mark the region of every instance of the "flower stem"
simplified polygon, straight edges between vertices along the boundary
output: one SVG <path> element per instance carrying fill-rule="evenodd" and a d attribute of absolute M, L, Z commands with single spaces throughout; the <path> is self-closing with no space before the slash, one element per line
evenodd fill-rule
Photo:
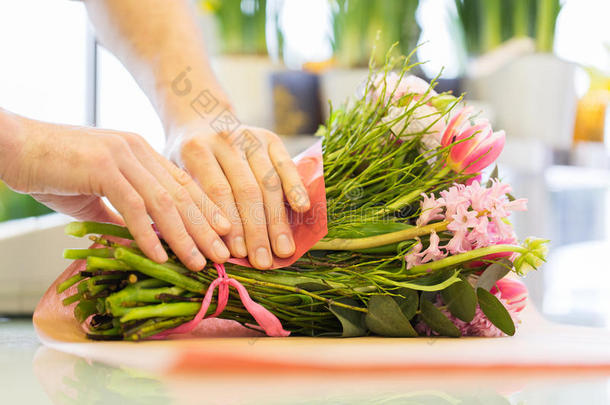
<path fill-rule="evenodd" d="M 298 287 L 294 287 L 280 284 L 277 284 L 265 281 L 257 280 L 235 275 L 236 274 L 230 274 L 229 276 L 234 279 L 243 283 L 263 287 L 267 287 L 289 291 L 299 294 L 305 295 L 328 304 L 331 305 L 348 309 L 355 311 L 367 313 L 369 311 L 365 308 L 352 306 L 327 298 L 321 296 Z"/>
<path fill-rule="evenodd" d="M 133 239 L 133 237 L 129 231 L 124 227 L 118 225 L 106 223 L 101 223 L 85 221 L 86 222 L 72 222 L 65 226 L 65 234 L 77 237 L 82 237 L 88 234 L 110 235 L 126 239 Z"/>
<path fill-rule="evenodd" d="M 97 249 L 65 249 L 62 256 L 66 259 L 76 260 L 81 259 L 86 259 L 89 257 L 94 257 L 109 258 L 113 257 L 112 249 L 107 248 L 101 248 Z"/>
<path fill-rule="evenodd" d="M 188 291 L 200 293 L 205 292 L 205 285 L 193 279 L 179 273 L 144 257 L 138 255 L 124 248 L 117 248 L 114 254 L 115 258 L 126 263 L 138 271 L 148 276 L 162 280 L 179 287 L 183 288 Z"/>
<path fill-rule="evenodd" d="M 314 245 L 311 250 L 359 250 L 383 246 L 402 241 L 413 239 L 416 237 L 429 234 L 433 232 L 439 232 L 447 229 L 448 221 L 443 221 L 430 224 L 424 226 L 408 228 L 404 230 L 373 236 L 361 238 L 338 238 L 327 240 L 323 239 Z"/>
<path fill-rule="evenodd" d="M 477 249 L 447 257 L 443 259 L 436 261 L 412 267 L 409 271 L 409 274 L 417 274 L 428 273 L 432 271 L 471 261 L 491 254 L 507 252 L 513 252 L 524 253 L 528 250 L 518 245 L 500 244 L 502 245 L 495 245 Z"/>
<path fill-rule="evenodd" d="M 451 169 L 447 166 L 442 169 L 428 182 L 422 187 L 418 189 L 412 191 L 390 204 L 386 205 L 378 214 L 382 215 L 383 214 L 397 211 L 409 204 L 421 194 L 427 190 L 429 184 L 433 184 L 437 182 L 439 178 L 444 177 L 449 173 Z"/>

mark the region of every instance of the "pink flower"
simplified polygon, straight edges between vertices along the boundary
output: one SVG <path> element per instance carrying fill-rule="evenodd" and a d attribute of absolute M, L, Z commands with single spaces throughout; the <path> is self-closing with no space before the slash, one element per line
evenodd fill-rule
<path fill-rule="evenodd" d="M 446 256 L 446 253 L 440 250 L 439 245 L 440 239 L 436 232 L 432 232 L 430 235 L 429 247 L 420 254 L 422 257 L 421 262 L 424 263 L 437 260 Z"/>
<path fill-rule="evenodd" d="M 427 224 L 432 221 L 441 220 L 445 218 L 442 214 L 442 208 L 445 202 L 441 199 L 436 200 L 432 193 L 429 198 L 426 194 L 422 194 L 423 198 L 421 205 L 421 213 L 419 217 L 416 222 L 416 226 L 422 226 Z"/>
<path fill-rule="evenodd" d="M 512 310 L 518 312 L 522 311 L 527 304 L 528 294 L 528 290 L 524 283 L 518 280 L 510 278 L 504 278 L 496 282 L 496 287 L 492 288 L 491 292 L 495 294 L 499 291 L 501 299 L 505 301 L 506 305 Z"/>
<path fill-rule="evenodd" d="M 468 194 L 464 193 L 465 186 L 457 184 L 448 189 L 440 192 L 441 197 L 444 202 L 446 208 L 445 217 L 450 218 L 456 214 L 458 207 L 465 205 L 466 207 L 470 205 Z"/>
<path fill-rule="evenodd" d="M 526 211 L 527 209 L 527 199 L 523 198 L 519 198 L 521 199 L 516 199 L 512 201 L 509 201 L 506 205 L 507 209 L 511 211 Z"/>
<path fill-rule="evenodd" d="M 482 216 L 477 219 L 477 224 L 473 227 L 472 231 L 468 235 L 468 241 L 470 242 L 478 248 L 481 247 L 489 246 L 492 240 L 489 230 L 489 221 L 486 216 Z"/>
<path fill-rule="evenodd" d="M 469 228 L 475 227 L 478 223 L 477 219 L 478 213 L 477 211 L 470 211 L 463 205 L 458 206 L 456 214 L 452 216 L 453 219 L 446 228 L 454 232 L 467 232 Z"/>
<path fill-rule="evenodd" d="M 417 238 L 417 243 L 413 246 L 409 252 L 405 257 L 406 262 L 407 266 L 407 270 L 422 263 L 421 259 L 421 255 L 420 253 L 423 247 L 419 238 Z"/>
<path fill-rule="evenodd" d="M 500 154 L 504 146 L 505 139 L 505 135 L 503 131 L 493 132 L 491 126 L 487 120 L 480 120 L 472 125 L 469 121 L 469 117 L 473 111 L 471 107 L 465 107 L 452 118 L 446 128 L 441 141 L 442 147 L 447 147 L 451 146 L 447 160 L 447 164 L 450 168 L 459 173 L 471 174 L 479 172 L 495 161 Z"/>
<path fill-rule="evenodd" d="M 445 247 L 451 254 L 463 253 L 471 250 L 472 246 L 467 237 L 467 233 L 464 231 L 455 232 L 452 238 Z"/>
<path fill-rule="evenodd" d="M 475 180 L 471 184 L 466 187 L 467 194 L 470 201 L 473 209 L 479 212 L 482 212 L 486 210 L 488 201 L 489 189 L 481 186 L 479 182 Z"/>

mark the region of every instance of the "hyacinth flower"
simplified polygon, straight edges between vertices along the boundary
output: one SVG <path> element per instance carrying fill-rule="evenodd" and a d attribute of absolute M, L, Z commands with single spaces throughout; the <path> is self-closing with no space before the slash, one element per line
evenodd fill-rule
<path fill-rule="evenodd" d="M 473 111 L 472 107 L 465 107 L 457 113 L 450 121 L 446 128 L 441 141 L 441 146 L 450 148 L 449 154 L 446 161 L 448 167 L 458 173 L 471 174 L 478 173 L 496 161 L 503 149 L 505 141 L 505 135 L 504 131 L 493 132 L 491 125 L 487 120 L 480 120 L 473 125 L 469 119 Z"/>

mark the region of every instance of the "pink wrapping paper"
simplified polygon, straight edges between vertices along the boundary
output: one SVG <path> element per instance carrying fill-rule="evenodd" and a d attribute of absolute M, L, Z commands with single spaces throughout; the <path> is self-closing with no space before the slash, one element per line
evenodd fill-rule
<path fill-rule="evenodd" d="M 327 210 L 322 157 L 321 140 L 293 159 L 308 192 L 311 207 L 307 212 L 300 214 L 289 209 L 288 216 L 296 246 L 295 254 L 288 258 L 279 258 L 274 255 L 272 269 L 279 268 L 291 265 L 308 251 L 312 247 L 327 234 Z M 247 259 L 232 258 L 228 262 L 248 267 L 252 267 Z"/>

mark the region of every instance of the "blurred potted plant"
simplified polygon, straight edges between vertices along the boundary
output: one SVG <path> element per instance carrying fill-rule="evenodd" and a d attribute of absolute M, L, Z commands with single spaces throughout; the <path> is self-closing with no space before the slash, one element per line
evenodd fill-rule
<path fill-rule="evenodd" d="M 3 183 L 0 181 L 0 222 L 16 219 L 42 215 L 53 212 L 52 210 L 36 201 L 31 196 L 14 192 Z"/>
<path fill-rule="evenodd" d="M 512 136 L 540 142 L 555 149 L 566 150 L 571 146 L 573 122 L 577 98 L 574 85 L 576 69 L 575 65 L 559 59 L 552 54 L 556 21 L 561 7 L 559 0 L 454 0 L 457 17 L 454 21 L 458 24 L 462 35 L 461 44 L 469 59 L 466 69 L 465 89 L 469 97 L 486 102 L 492 106 L 497 125 L 502 127 Z"/>
<path fill-rule="evenodd" d="M 321 91 L 325 109 L 325 113 L 329 113 L 326 101 L 330 100 L 332 104 L 338 105 L 344 102 L 353 93 L 353 89 L 367 77 L 369 60 L 373 55 L 373 61 L 378 65 L 382 65 L 385 54 L 392 44 L 399 42 L 396 53 L 406 55 L 410 53 L 416 45 L 420 34 L 420 30 L 415 18 L 415 13 L 419 4 L 419 0 L 385 0 L 381 1 L 359 0 L 329 0 L 332 12 L 333 36 L 332 42 L 334 54 L 334 68 L 327 71 L 321 76 Z"/>
<path fill-rule="evenodd" d="M 208 48 L 212 49 L 215 54 L 212 64 L 223 87 L 227 92 L 233 103 L 240 120 L 249 124 L 267 127 L 271 125 L 271 114 L 269 104 L 268 76 L 275 67 L 267 55 L 266 32 L 267 0 L 199 0 L 203 29 L 207 38 L 212 37 L 213 41 L 208 40 Z"/>

